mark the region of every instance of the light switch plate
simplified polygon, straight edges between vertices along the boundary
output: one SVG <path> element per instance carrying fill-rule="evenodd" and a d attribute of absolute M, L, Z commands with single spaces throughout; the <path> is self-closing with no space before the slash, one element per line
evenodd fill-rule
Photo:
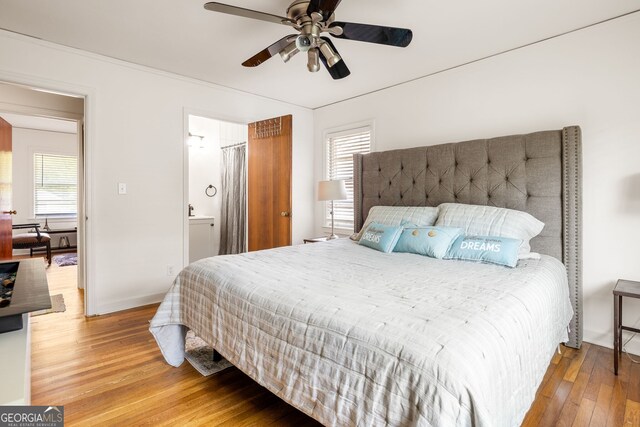
<path fill-rule="evenodd" d="M 118 193 L 119 195 L 123 195 L 127 194 L 127 187 L 126 183 L 119 183 L 118 186 Z"/>

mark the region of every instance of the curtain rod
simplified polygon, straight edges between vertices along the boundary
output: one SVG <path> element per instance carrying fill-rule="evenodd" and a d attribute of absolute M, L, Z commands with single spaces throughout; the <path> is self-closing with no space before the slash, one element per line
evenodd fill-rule
<path fill-rule="evenodd" d="M 222 149 L 231 148 L 239 146 L 244 145 L 247 143 L 245 142 L 240 142 L 242 143 L 238 143 L 224 146 L 219 147 Z"/>

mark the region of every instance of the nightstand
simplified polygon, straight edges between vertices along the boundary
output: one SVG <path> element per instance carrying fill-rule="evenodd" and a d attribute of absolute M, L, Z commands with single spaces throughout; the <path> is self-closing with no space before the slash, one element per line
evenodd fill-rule
<path fill-rule="evenodd" d="M 303 239 L 303 241 L 306 245 L 306 243 L 311 243 L 324 242 L 328 240 L 326 236 L 322 236 L 324 237 L 307 238 Z"/>
<path fill-rule="evenodd" d="M 614 371 L 615 375 L 618 375 L 618 369 L 619 359 L 621 355 L 623 343 L 622 342 L 622 331 L 624 330 L 636 333 L 640 333 L 640 329 L 635 328 L 622 325 L 622 297 L 640 298 L 640 282 L 636 281 L 622 280 L 618 280 L 613 290 L 614 300 Z"/>

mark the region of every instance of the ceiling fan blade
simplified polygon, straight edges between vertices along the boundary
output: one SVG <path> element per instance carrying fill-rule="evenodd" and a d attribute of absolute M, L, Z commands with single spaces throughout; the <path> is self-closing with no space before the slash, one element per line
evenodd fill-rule
<path fill-rule="evenodd" d="M 284 37 L 261 51 L 252 57 L 243 62 L 242 65 L 246 67 L 255 67 L 259 65 L 269 59 L 273 56 L 277 54 L 296 38 L 298 36 L 296 34 L 292 34 Z"/>
<path fill-rule="evenodd" d="M 327 21 L 331 16 L 339 5 L 342 0 L 310 0 L 308 8 L 306 14 L 310 16 L 314 12 L 320 12 L 323 16 L 323 21 Z"/>
<path fill-rule="evenodd" d="M 339 38 L 367 42 L 387 45 L 399 47 L 407 47 L 410 43 L 412 39 L 412 31 L 408 29 L 381 26 L 346 22 L 341 22 L 335 21 L 328 28 L 340 27 L 342 30 L 342 34 L 338 35 L 331 33 L 332 36 Z"/>
<path fill-rule="evenodd" d="M 320 50 L 320 58 L 325 67 L 332 77 L 335 80 L 344 78 L 350 75 L 350 71 L 345 63 L 343 59 L 342 59 L 336 63 L 331 67 L 328 65 L 327 60 Z M 327 37 L 321 37 L 325 42 L 329 44 L 335 53 L 338 53 L 337 49 L 336 49 L 331 40 Z"/>
<path fill-rule="evenodd" d="M 295 23 L 288 18 L 252 10 L 220 3 L 216 2 L 209 2 L 204 5 L 205 10 L 223 13 L 248 18 L 260 20 L 279 24 L 290 25 L 295 25 Z"/>

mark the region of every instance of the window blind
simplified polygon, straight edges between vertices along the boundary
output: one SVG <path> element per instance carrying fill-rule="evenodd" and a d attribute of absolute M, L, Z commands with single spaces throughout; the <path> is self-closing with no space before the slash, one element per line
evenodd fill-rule
<path fill-rule="evenodd" d="M 61 216 L 77 214 L 77 157 L 61 155 L 34 153 L 34 216 Z"/>
<path fill-rule="evenodd" d="M 326 163 L 326 175 L 329 180 L 345 180 L 345 184 L 347 192 L 347 199 L 334 201 L 334 216 L 335 226 L 339 228 L 352 229 L 354 216 L 354 190 L 353 167 L 353 154 L 364 153 L 369 153 L 371 148 L 371 128 L 369 126 L 360 128 L 328 134 L 326 141 L 326 152 L 327 156 Z M 331 202 L 327 202 L 325 214 L 325 226 L 329 226 L 331 221 Z"/>

